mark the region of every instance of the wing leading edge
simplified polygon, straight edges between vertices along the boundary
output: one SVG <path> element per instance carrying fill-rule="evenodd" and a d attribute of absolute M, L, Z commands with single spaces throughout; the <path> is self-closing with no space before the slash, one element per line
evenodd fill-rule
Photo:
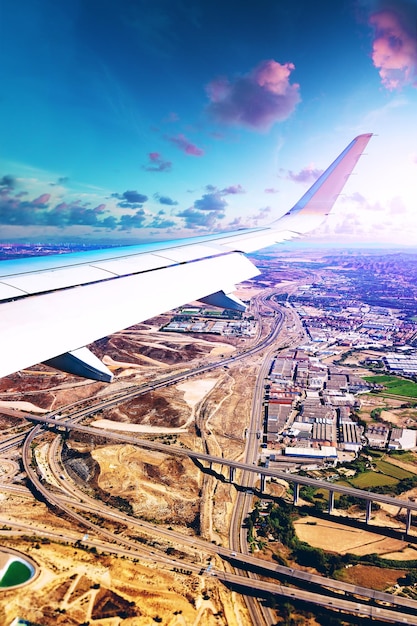
<path fill-rule="evenodd" d="M 244 309 L 244 305 L 231 293 L 236 284 L 260 273 L 244 254 L 302 235 L 317 228 L 328 214 L 373 134 L 364 134 L 355 138 L 319 178 L 290 211 L 267 227 L 167 242 L 45 257 L 0 262 L 0 378 L 41 361 L 88 378 L 110 381 L 113 375 L 85 346 L 98 339 L 191 301 L 200 300 L 227 308 Z"/>

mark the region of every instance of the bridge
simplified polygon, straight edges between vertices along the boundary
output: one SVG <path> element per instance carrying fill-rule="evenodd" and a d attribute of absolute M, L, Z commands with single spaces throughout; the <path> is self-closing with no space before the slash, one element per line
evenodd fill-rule
<path fill-rule="evenodd" d="M 202 465 L 212 469 L 213 465 L 224 466 L 229 469 L 227 480 L 235 483 L 236 470 L 240 470 L 258 474 L 260 478 L 260 492 L 264 494 L 266 478 L 280 479 L 293 484 L 293 499 L 294 505 L 298 505 L 300 486 L 308 486 L 328 491 L 329 496 L 328 513 L 332 513 L 335 507 L 334 500 L 335 493 L 339 493 L 366 501 L 365 521 L 368 525 L 371 518 L 372 506 L 374 502 L 387 504 L 406 511 L 406 534 L 410 531 L 412 520 L 412 514 L 417 511 L 417 503 L 409 500 L 405 500 L 387 495 L 374 493 L 346 486 L 339 485 L 320 480 L 267 468 L 261 467 L 193 451 L 189 449 L 142 439 L 112 431 L 98 429 L 90 426 L 85 426 L 72 422 L 68 419 L 62 418 L 58 421 L 52 417 L 27 415 L 27 420 L 53 428 L 56 432 L 67 433 L 71 430 L 82 432 L 95 437 L 100 437 L 120 442 L 127 443 L 152 450 L 156 450 L 167 454 L 183 456 L 196 460 Z"/>

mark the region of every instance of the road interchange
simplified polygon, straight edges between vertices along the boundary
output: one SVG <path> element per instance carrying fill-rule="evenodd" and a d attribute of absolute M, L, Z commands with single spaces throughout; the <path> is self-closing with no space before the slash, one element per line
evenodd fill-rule
<path fill-rule="evenodd" d="M 260 471 L 268 476 L 289 479 L 288 474 L 254 466 L 255 452 L 259 443 L 256 439 L 256 432 L 259 426 L 259 418 L 256 414 L 256 408 L 261 406 L 259 399 L 263 392 L 263 386 L 262 382 L 268 367 L 266 358 L 255 387 L 251 423 L 248 429 L 247 451 L 245 455 L 245 462 L 241 463 L 209 455 L 162 444 L 115 433 L 104 432 L 98 429 L 74 423 L 99 410 L 94 403 L 88 407 L 77 408 L 70 416 L 68 415 L 58 421 L 52 417 L 32 417 L 33 421 L 51 425 L 58 429 L 77 429 L 83 432 L 111 439 L 165 452 L 185 455 L 211 465 L 225 466 L 240 471 L 241 475 L 240 481 L 242 486 L 249 489 L 253 487 Z M 198 540 L 199 549 L 203 550 L 208 554 L 215 554 L 229 560 L 241 570 L 242 566 L 260 567 L 259 560 L 246 554 L 247 550 L 245 531 L 242 527 L 242 521 L 249 510 L 252 499 L 247 492 L 238 492 L 238 498 L 243 504 L 236 507 L 241 510 L 231 525 L 231 538 L 230 549 L 215 546 L 203 540 Z M 88 512 L 90 506 L 81 498 L 80 494 L 57 495 L 46 489 L 39 480 L 30 464 L 30 445 L 35 438 L 45 432 L 40 425 L 32 429 L 26 439 L 23 456 L 26 460 L 25 469 L 35 487 L 52 506 L 58 507 L 80 523 L 85 525 L 86 519 L 73 510 L 77 508 Z M 158 381 L 153 385 L 144 386 L 139 393 L 145 393 L 149 390 L 176 383 L 191 376 L 203 373 L 226 363 L 232 363 L 238 358 L 244 358 L 248 355 L 260 350 L 259 344 L 242 354 L 222 360 L 220 364 L 208 364 L 177 376 L 173 375 Z M 245 586 L 259 589 L 256 578 L 249 581 L 245 578 L 247 571 L 234 575 L 228 572 L 216 571 L 217 577 L 227 583 L 240 586 Z M 372 590 L 355 589 L 345 588 L 344 593 L 361 595 L 375 601 L 387 602 L 390 597 L 392 602 L 397 603 L 397 599 L 387 594 L 380 597 L 371 594 Z M 293 581 L 301 580 L 299 571 L 288 568 L 281 569 L 274 564 L 275 573 Z M 359 615 L 373 615 L 375 608 L 370 605 L 366 607 L 361 606 L 360 613 L 350 601 L 350 612 Z M 276 590 L 269 592 L 290 598 L 294 596 L 294 591 L 290 588 L 279 585 L 275 585 Z M 279 322 L 274 329 L 263 343 L 262 349 L 273 343 L 279 333 Z M 334 581 L 317 576 L 317 581 L 312 579 L 304 582 L 313 582 L 327 588 L 333 588 Z M 326 602 L 322 601 L 321 594 L 314 594 L 309 599 L 305 595 L 305 601 L 315 603 L 322 606 L 327 606 L 329 602 L 327 597 Z M 129 545 L 118 536 L 110 533 L 106 536 L 109 544 L 115 540 L 126 544 L 128 550 L 137 549 L 137 545 Z M 316 489 L 320 487 L 319 481 L 302 477 L 297 477 L 299 484 L 312 484 Z M 417 505 L 406 501 L 402 502 L 395 498 L 389 498 L 389 504 L 393 500 L 397 506 L 409 506 L 413 510 L 417 510 Z M 410 600 L 409 603 L 398 602 L 397 607 L 404 606 L 412 611 L 417 611 L 417 604 Z M 126 398 L 126 394 L 121 393 L 105 402 L 117 404 Z M 332 605 L 336 610 L 347 611 L 346 606 L 336 598 Z M 129 525 L 133 523 L 131 518 L 120 516 L 116 521 Z M 98 534 L 107 535 L 103 528 L 89 524 Z M 115 518 L 115 514 L 101 507 L 101 514 Z M 232 538 L 237 536 L 236 530 L 239 526 L 239 545 L 234 543 Z M 407 613 L 408 623 L 417 623 L 411 615 Z M 58 472 L 57 476 L 64 491 L 68 489 L 68 485 L 63 485 Z M 351 489 L 353 495 L 358 496 L 357 491 L 366 498 L 360 490 Z M 386 621 L 393 623 L 391 614 L 387 614 Z M 379 619 L 386 619 L 378 609 L 377 613 Z M 380 497 L 376 498 L 372 495 L 373 500 L 384 501 Z M 338 488 L 332 484 L 331 488 L 338 492 Z M 266 590 L 265 581 L 259 583 Z M 138 395 L 137 388 L 130 393 Z M 329 489 L 329 483 L 324 483 L 325 488 Z M 97 511 L 97 500 L 93 501 Z M 397 613 L 398 618 L 402 620 L 402 615 Z M 168 535 L 172 538 L 171 531 L 167 531 Z M 194 536 L 193 540 L 197 545 L 197 540 Z M 232 556 L 231 552 L 236 552 L 236 556 Z M 176 542 L 181 538 L 175 537 Z M 275 345 L 275 352 L 279 346 Z M 150 525 L 152 531 L 156 530 Z M 103 406 L 103 400 L 99 406 Z"/>

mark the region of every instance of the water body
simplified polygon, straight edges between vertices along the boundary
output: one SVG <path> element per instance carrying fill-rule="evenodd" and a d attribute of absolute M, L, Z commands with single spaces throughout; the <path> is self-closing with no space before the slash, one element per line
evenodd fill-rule
<path fill-rule="evenodd" d="M 26 582 L 32 578 L 34 574 L 34 569 L 32 566 L 21 559 L 17 559 L 12 557 L 7 564 L 3 571 L 0 571 L 0 588 L 12 587 Z"/>

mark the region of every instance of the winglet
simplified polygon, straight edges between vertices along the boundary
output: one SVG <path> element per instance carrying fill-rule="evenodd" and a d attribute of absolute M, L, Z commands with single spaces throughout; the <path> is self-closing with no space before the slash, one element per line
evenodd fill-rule
<path fill-rule="evenodd" d="M 341 191 L 372 136 L 372 132 L 358 136 L 351 142 L 302 197 L 286 214 L 271 224 L 272 229 L 279 222 L 280 228 L 284 227 L 295 232 L 304 234 L 318 227 L 329 213 Z"/>

